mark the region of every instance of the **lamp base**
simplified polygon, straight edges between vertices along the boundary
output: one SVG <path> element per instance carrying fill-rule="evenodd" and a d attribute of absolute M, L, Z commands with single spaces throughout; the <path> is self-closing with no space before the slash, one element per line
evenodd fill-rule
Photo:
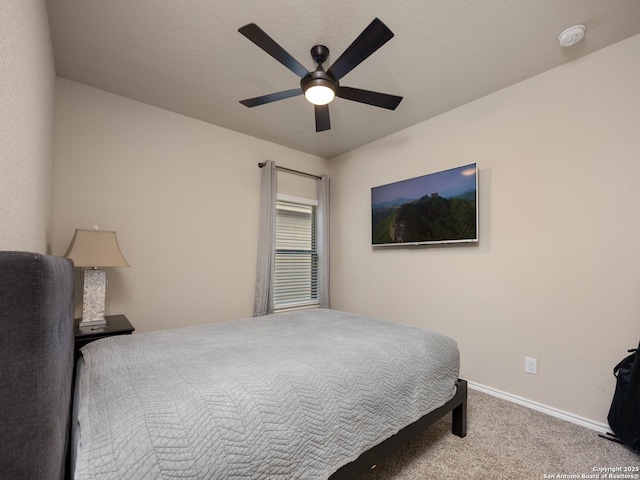
<path fill-rule="evenodd" d="M 88 328 L 92 328 L 96 327 L 105 326 L 107 322 L 105 318 L 101 320 L 81 321 L 78 325 L 79 329 Z"/>
<path fill-rule="evenodd" d="M 93 268 L 84 270 L 83 307 L 82 321 L 80 323 L 80 327 L 105 325 L 106 321 L 104 317 L 105 309 L 106 287 L 106 269 Z"/>

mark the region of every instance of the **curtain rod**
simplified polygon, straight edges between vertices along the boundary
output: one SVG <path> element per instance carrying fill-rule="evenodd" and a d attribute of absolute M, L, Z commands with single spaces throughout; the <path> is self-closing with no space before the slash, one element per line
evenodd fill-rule
<path fill-rule="evenodd" d="M 317 179 L 319 179 L 322 177 L 316 175 L 296 170 L 285 167 L 277 166 L 276 164 L 276 169 L 284 171 L 290 173 L 309 177 Z M 266 164 L 266 162 L 260 162 L 262 163 L 258 163 L 259 168 L 263 168 Z"/>

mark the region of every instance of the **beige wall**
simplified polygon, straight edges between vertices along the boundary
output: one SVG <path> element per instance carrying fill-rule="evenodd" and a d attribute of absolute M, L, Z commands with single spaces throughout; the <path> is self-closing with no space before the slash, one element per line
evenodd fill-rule
<path fill-rule="evenodd" d="M 132 267 L 110 269 L 107 297 L 107 314 L 126 313 L 139 332 L 251 316 L 252 312 L 256 263 L 260 177 L 259 162 L 270 159 L 281 165 L 314 173 L 324 173 L 329 169 L 326 160 L 62 79 L 58 79 L 56 93 L 54 254 L 63 255 L 76 228 L 91 228 L 94 224 L 105 230 L 116 230 L 122 252 Z M 300 196 L 315 196 L 315 183 L 302 177 L 279 172 L 279 191 Z"/>
<path fill-rule="evenodd" d="M 640 77 L 640 35 L 506 89 L 332 160 L 332 307 L 444 331 L 458 341 L 462 354 L 463 378 L 604 424 L 614 389 L 613 367 L 640 338 L 640 256 L 637 249 L 640 236 L 640 97 L 637 84 Z M 479 163 L 480 243 L 476 246 L 371 249 L 370 191 L 372 187 L 473 162 Z M 524 356 L 538 358 L 538 376 L 524 373 Z"/>
<path fill-rule="evenodd" d="M 49 240 L 52 218 L 53 151 L 53 122 L 55 74 L 50 36 L 44 0 L 3 0 L 0 4 L 0 95 L 0 250 L 22 250 L 46 253 Z"/>

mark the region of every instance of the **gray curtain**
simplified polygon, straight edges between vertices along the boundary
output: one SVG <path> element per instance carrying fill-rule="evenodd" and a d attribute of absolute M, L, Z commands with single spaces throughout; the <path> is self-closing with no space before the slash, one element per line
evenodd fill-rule
<path fill-rule="evenodd" d="M 276 165 L 274 161 L 267 161 L 261 172 L 261 196 L 258 249 L 257 270 L 254 309 L 253 316 L 260 316 L 273 313 L 273 307 L 274 288 L 273 284 L 275 263 L 275 235 L 277 184 L 276 173 Z"/>
<path fill-rule="evenodd" d="M 323 175 L 317 181 L 317 196 L 318 200 L 317 221 L 317 244 L 319 261 L 318 270 L 318 285 L 320 308 L 330 308 L 330 298 L 329 293 L 330 289 L 329 280 L 329 261 L 330 257 L 329 252 L 329 176 Z"/>

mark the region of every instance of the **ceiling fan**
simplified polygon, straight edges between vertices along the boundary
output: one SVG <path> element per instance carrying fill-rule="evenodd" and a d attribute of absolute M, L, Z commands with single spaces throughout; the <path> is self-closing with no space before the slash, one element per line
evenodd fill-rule
<path fill-rule="evenodd" d="M 300 88 L 296 88 L 240 101 L 244 106 L 253 107 L 297 96 L 303 94 L 315 107 L 316 132 L 325 131 L 331 129 L 328 105 L 336 96 L 345 99 L 393 110 L 399 105 L 402 97 L 339 85 L 339 80 L 391 39 L 394 35 L 383 22 L 376 18 L 369 25 L 325 72 L 323 65 L 329 55 L 329 49 L 323 45 L 316 45 L 311 50 L 311 55 L 317 66 L 314 71 L 309 71 L 254 23 L 243 26 L 238 31 L 294 73 L 300 77 Z"/>

